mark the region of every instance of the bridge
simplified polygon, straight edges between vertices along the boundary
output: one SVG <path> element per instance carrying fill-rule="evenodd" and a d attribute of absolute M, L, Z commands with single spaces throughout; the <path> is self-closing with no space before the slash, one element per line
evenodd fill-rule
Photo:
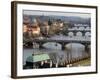
<path fill-rule="evenodd" d="M 91 33 L 91 30 L 74 30 L 71 29 L 67 30 L 67 36 L 69 32 L 73 32 L 74 36 L 77 36 L 76 34 L 78 33 L 76 32 L 81 32 L 82 33 L 82 37 L 83 35 L 84 37 L 87 32 Z"/>
<path fill-rule="evenodd" d="M 86 34 L 87 32 L 91 34 L 91 27 L 87 26 L 83 26 L 79 25 L 81 26 L 75 27 L 75 26 L 71 28 L 68 28 L 67 31 L 67 35 L 69 32 L 73 32 L 73 35 L 76 36 L 77 36 L 77 32 L 81 32 L 82 34 L 82 36 L 86 36 Z"/>
<path fill-rule="evenodd" d="M 66 38 L 61 38 L 57 39 L 59 38 L 55 39 L 53 38 L 43 39 L 39 40 L 41 39 L 30 39 L 32 40 L 29 39 L 25 41 L 23 41 L 27 43 L 28 42 L 33 43 L 34 42 L 38 44 L 39 44 L 39 49 L 43 48 L 43 44 L 47 43 L 48 42 L 53 42 L 58 43 L 62 45 L 62 50 L 66 49 L 65 48 L 65 44 L 66 45 L 69 43 L 78 43 L 83 44 L 87 49 L 88 45 L 92 44 L 91 43 L 90 39 L 85 38 L 83 39 L 79 38 L 81 39 L 75 38 L 77 39 L 73 38 L 67 37 L 69 38 L 64 39 Z"/>

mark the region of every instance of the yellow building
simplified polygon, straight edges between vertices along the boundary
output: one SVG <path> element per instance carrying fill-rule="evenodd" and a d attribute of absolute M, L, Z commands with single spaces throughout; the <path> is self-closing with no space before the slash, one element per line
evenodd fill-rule
<path fill-rule="evenodd" d="M 23 24 L 23 31 L 24 33 L 28 31 L 28 29 L 27 25 Z"/>

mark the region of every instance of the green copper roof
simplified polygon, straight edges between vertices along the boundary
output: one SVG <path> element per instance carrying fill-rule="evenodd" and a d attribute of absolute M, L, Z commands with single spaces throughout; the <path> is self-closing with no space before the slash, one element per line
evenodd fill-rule
<path fill-rule="evenodd" d="M 37 62 L 50 59 L 49 55 L 47 54 L 37 54 L 39 55 L 29 56 L 26 61 L 29 62 Z"/>

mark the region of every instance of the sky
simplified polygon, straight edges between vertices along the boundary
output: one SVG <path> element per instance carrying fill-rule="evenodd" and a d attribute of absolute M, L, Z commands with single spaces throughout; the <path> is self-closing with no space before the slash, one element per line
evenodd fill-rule
<path fill-rule="evenodd" d="M 51 16 L 71 16 L 85 18 L 90 18 L 91 16 L 91 14 L 90 13 L 86 13 L 72 12 L 61 12 L 47 11 L 41 11 L 27 10 L 23 10 L 23 14 L 26 15 L 38 15 Z"/>

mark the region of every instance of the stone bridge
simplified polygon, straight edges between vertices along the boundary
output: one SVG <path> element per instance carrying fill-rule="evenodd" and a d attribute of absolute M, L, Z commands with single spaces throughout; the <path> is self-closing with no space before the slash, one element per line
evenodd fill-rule
<path fill-rule="evenodd" d="M 85 37 L 86 32 L 92 33 L 91 32 L 91 30 L 73 30 L 69 29 L 67 32 L 67 36 L 69 32 L 73 32 L 73 35 L 76 36 L 77 36 L 77 32 L 81 32 L 83 37 L 84 35 Z"/>
<path fill-rule="evenodd" d="M 67 45 L 69 43 L 79 43 L 83 45 L 87 48 L 89 44 L 90 46 L 91 42 L 90 41 L 82 40 L 57 40 L 45 39 L 47 40 L 43 39 L 43 40 L 36 39 L 34 40 L 28 40 L 27 42 L 33 43 L 34 42 L 38 44 L 39 44 L 39 49 L 43 48 L 43 44 L 47 43 L 48 42 L 53 42 L 61 44 L 62 48 L 63 51 L 65 49 L 65 45 Z"/>

